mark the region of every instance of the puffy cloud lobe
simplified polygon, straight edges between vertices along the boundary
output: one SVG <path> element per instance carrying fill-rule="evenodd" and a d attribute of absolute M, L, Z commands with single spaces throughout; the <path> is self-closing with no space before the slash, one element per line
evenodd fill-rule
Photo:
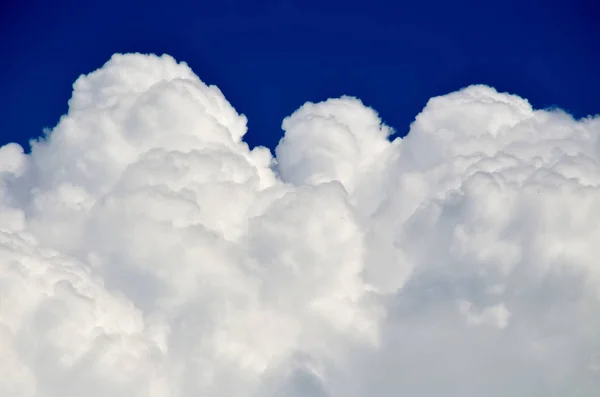
<path fill-rule="evenodd" d="M 247 124 L 216 87 L 203 84 L 188 66 L 164 55 L 116 55 L 100 69 L 77 80 L 67 115 L 26 153 L 15 143 L 0 148 L 0 388 L 3 395 L 42 397 L 85 394 L 93 396 L 351 396 L 378 395 L 467 396 L 596 395 L 600 390 L 600 319 L 597 215 L 600 211 L 599 118 L 576 120 L 558 110 L 533 110 L 526 100 L 483 86 L 473 86 L 429 101 L 404 138 L 391 140 L 392 130 L 357 99 L 347 97 L 306 104 L 283 122 L 284 135 L 273 158 L 268 148 L 250 148 L 243 141 Z"/>
<path fill-rule="evenodd" d="M 317 104 L 307 103 L 283 122 L 283 128 L 286 132 L 285 137 L 276 149 L 281 179 L 294 184 L 313 184 L 331 181 L 340 181 L 348 191 L 353 191 L 366 170 L 373 165 L 388 145 L 387 138 L 392 130 L 382 124 L 377 115 L 373 110 L 362 105 L 358 100 L 347 96 Z"/>

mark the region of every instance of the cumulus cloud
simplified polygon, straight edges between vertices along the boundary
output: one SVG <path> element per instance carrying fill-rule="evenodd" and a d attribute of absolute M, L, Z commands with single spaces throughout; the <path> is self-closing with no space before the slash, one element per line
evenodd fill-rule
<path fill-rule="evenodd" d="M 68 112 L 44 137 L 33 142 L 30 154 L 11 142 L 0 150 L 0 395 L 50 397 L 70 395 L 164 397 L 213 396 L 361 397 L 366 396 L 597 396 L 600 388 L 600 119 L 576 120 L 560 110 L 534 110 L 526 100 L 479 85 L 431 99 L 414 121 L 406 138 L 396 138 L 375 112 L 351 96 L 306 104 L 283 121 L 284 136 L 274 154 L 264 147 L 250 148 L 243 140 L 247 123 L 216 87 L 204 84 L 187 65 L 167 56 L 130 54 L 113 56 L 103 67 L 76 80 Z"/>

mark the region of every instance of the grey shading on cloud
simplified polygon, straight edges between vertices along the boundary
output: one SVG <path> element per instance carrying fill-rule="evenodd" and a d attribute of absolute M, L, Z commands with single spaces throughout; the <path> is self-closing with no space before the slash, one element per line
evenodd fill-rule
<path fill-rule="evenodd" d="M 282 122 L 285 134 L 274 154 L 264 147 L 249 148 L 243 139 L 247 122 L 214 86 L 205 85 L 188 66 L 166 55 L 116 54 L 101 68 L 76 80 L 68 112 L 46 136 L 33 141 L 30 155 L 14 142 L 0 148 L 0 395 L 29 397 L 88 396 L 190 397 L 195 396 L 267 397 L 460 396 L 597 396 L 600 392 L 600 148 L 600 118 L 575 119 L 560 110 L 534 110 L 526 100 L 479 84 L 429 100 L 404 138 L 396 138 L 374 111 L 352 96 L 305 104 Z"/>

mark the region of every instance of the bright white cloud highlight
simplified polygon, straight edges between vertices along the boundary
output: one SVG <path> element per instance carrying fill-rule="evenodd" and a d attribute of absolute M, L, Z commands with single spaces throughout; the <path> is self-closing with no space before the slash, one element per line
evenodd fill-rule
<path fill-rule="evenodd" d="M 576 120 L 561 111 L 533 110 L 526 100 L 477 85 L 429 101 L 404 139 L 395 138 L 374 111 L 350 96 L 305 105 L 283 121 L 284 137 L 273 156 L 266 148 L 249 149 L 243 140 L 247 124 L 215 86 L 207 86 L 185 65 L 167 56 L 116 55 L 100 69 L 77 80 L 67 115 L 27 154 L 15 143 L 0 149 L 0 395 L 30 397 L 87 396 L 94 397 L 289 396 L 293 397 L 436 396 L 597 396 L 600 391 L 600 118 Z"/>

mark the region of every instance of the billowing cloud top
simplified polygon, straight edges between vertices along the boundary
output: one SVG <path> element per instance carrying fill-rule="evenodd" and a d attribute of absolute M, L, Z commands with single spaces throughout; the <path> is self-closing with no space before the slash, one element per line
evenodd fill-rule
<path fill-rule="evenodd" d="M 381 122 L 376 112 L 350 96 L 305 105 L 283 121 L 284 136 L 273 157 L 267 148 L 250 149 L 243 139 L 247 124 L 216 87 L 205 85 L 186 65 L 166 56 L 116 55 L 99 70 L 77 79 L 67 115 L 27 154 L 16 144 L 4 145 L 0 151 L 0 395 L 24 397 L 88 396 L 93 397 L 205 397 L 524 396 L 598 396 L 600 385 L 600 118 L 577 120 L 558 110 L 535 110 L 523 99 L 479 85 L 430 100 L 412 125 L 408 136 L 391 140 L 392 130 Z"/>

